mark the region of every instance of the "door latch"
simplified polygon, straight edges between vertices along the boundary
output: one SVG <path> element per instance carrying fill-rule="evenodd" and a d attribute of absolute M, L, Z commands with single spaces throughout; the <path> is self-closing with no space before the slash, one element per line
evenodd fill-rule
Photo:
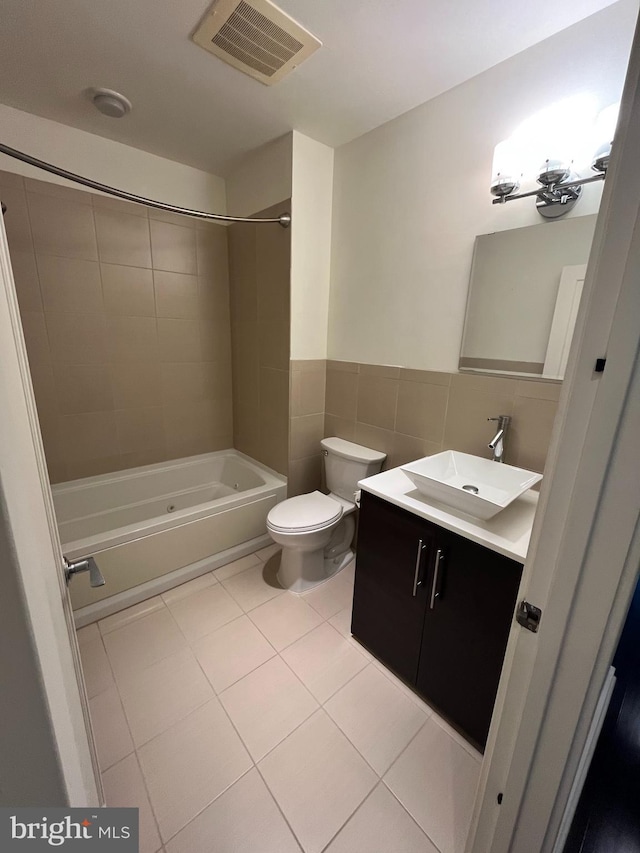
<path fill-rule="evenodd" d="M 534 605 L 531 604 L 524 599 L 518 605 L 516 613 L 516 620 L 521 626 L 534 633 L 538 632 L 539 627 L 542 615 L 542 610 Z"/>
<path fill-rule="evenodd" d="M 63 556 L 65 576 L 68 585 L 74 575 L 87 571 L 89 572 L 89 578 L 90 586 L 95 588 L 105 585 L 105 580 L 95 560 L 92 556 L 74 562 L 70 562 Z"/>

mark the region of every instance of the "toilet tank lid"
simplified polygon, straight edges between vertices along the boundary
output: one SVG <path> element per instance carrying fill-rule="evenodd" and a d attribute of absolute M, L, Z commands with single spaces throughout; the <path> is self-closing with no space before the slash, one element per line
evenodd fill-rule
<path fill-rule="evenodd" d="M 331 452 L 340 457 L 354 461 L 371 462 L 383 462 L 386 458 L 386 454 L 340 438 L 334 437 L 321 439 L 321 446 L 326 450 Z"/>

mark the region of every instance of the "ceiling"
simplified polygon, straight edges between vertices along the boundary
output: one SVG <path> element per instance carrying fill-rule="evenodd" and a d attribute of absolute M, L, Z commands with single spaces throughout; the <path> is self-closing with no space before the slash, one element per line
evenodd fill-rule
<path fill-rule="evenodd" d="M 332 0 L 280 0 L 279 5 L 323 41 L 325 46 L 286 79 L 269 89 L 197 47 L 189 37 L 209 6 L 209 0 L 2 0 L 0 7 L 0 102 L 223 176 L 242 154 L 294 128 L 334 148 L 397 116 L 611 4 L 612 0 Z M 119 121 L 99 115 L 83 93 L 91 86 L 118 89 L 133 102 L 133 112 Z"/>

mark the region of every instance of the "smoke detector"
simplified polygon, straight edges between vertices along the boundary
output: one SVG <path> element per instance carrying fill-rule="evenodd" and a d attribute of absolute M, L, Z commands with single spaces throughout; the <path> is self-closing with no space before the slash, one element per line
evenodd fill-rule
<path fill-rule="evenodd" d="M 285 77 L 322 45 L 321 41 L 309 32 L 269 0 L 217 0 L 192 36 L 194 42 L 230 65 L 266 85 L 272 85 Z"/>
<path fill-rule="evenodd" d="M 131 102 L 124 96 L 116 91 L 104 88 L 100 88 L 91 91 L 91 100 L 95 107 L 103 114 L 115 118 L 120 118 L 127 114 L 132 108 Z"/>

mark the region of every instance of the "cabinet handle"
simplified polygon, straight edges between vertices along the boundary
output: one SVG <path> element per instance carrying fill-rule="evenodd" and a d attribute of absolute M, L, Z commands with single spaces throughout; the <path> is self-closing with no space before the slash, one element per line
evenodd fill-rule
<path fill-rule="evenodd" d="M 442 549 L 438 549 L 436 552 L 434 567 L 433 579 L 430 598 L 430 609 L 433 610 L 435 606 L 436 600 L 439 596 L 439 592 L 437 592 L 440 565 L 443 558 L 443 554 Z"/>
<path fill-rule="evenodd" d="M 419 579 L 420 567 L 421 567 L 422 555 L 426 547 L 421 538 L 418 544 L 415 566 L 413 589 L 412 596 L 416 597 L 418 588 L 422 583 L 422 579 Z"/>

